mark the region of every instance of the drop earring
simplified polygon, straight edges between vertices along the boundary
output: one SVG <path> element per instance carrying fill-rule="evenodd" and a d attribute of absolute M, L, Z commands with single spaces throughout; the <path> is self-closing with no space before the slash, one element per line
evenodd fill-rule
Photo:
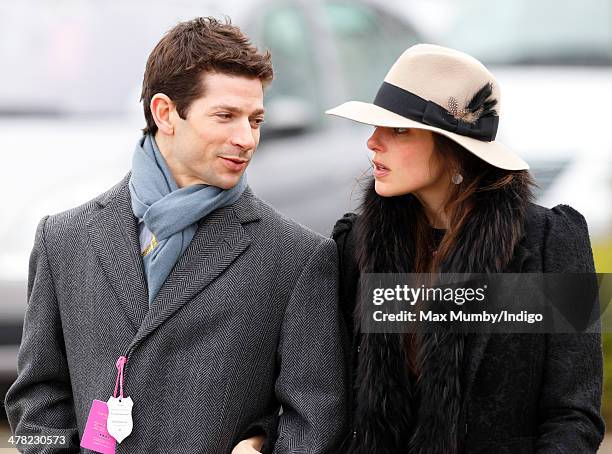
<path fill-rule="evenodd" d="M 459 173 L 455 173 L 452 177 L 451 181 L 452 181 L 453 184 L 457 185 L 463 182 L 463 176 Z"/>

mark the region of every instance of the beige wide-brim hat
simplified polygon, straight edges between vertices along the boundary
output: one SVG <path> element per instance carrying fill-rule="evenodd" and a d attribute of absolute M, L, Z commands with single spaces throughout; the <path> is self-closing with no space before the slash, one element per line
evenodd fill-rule
<path fill-rule="evenodd" d="M 463 52 L 431 44 L 418 44 L 407 49 L 391 67 L 373 103 L 350 101 L 327 111 L 326 114 L 342 117 L 374 126 L 397 128 L 415 128 L 429 130 L 446 136 L 486 162 L 496 167 L 509 170 L 520 170 L 529 169 L 529 165 L 513 151 L 495 139 L 499 119 L 500 105 L 500 88 L 495 78 L 481 62 Z"/>

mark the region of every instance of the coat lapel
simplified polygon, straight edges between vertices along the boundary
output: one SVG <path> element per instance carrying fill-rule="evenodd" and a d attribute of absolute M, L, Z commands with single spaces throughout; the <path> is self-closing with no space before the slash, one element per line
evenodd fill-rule
<path fill-rule="evenodd" d="M 464 404 L 470 401 L 471 393 L 476 374 L 482 360 L 491 335 L 490 333 L 485 333 L 481 334 L 469 334 L 466 336 L 465 353 L 465 358 L 463 372 L 463 400 Z M 527 239 L 525 235 L 522 240 L 517 245 L 513 259 L 504 272 L 515 273 L 528 272 L 526 263 L 533 255 L 526 243 Z"/>
<path fill-rule="evenodd" d="M 101 208 L 89 222 L 88 229 L 93 249 L 97 256 L 118 302 L 129 321 L 135 335 L 138 330 L 148 309 L 148 294 L 140 251 L 136 220 L 132 210 L 128 185 L 129 173 L 109 194 L 106 198 L 98 202 Z"/>
<path fill-rule="evenodd" d="M 248 188 L 235 204 L 218 209 L 201 220 L 195 235 L 185 252 L 174 267 L 155 298 L 132 344 L 134 346 L 152 332 L 211 283 L 247 249 L 251 241 L 241 224 L 258 219 L 257 213 L 253 203 L 254 197 Z"/>
<path fill-rule="evenodd" d="M 490 333 L 476 334 L 471 333 L 466 336 L 465 343 L 464 363 L 463 372 L 463 395 L 462 399 L 464 404 L 469 403 L 473 383 L 483 357 L 490 338 Z"/>

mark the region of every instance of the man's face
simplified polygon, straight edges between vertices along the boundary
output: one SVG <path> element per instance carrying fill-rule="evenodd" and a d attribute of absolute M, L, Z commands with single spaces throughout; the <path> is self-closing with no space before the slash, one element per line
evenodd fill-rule
<path fill-rule="evenodd" d="M 225 189 L 234 187 L 247 167 L 258 145 L 260 134 L 260 126 L 263 121 L 263 89 L 261 80 L 212 72 L 202 76 L 205 87 L 204 95 L 192 102 L 187 111 L 186 119 L 181 119 L 175 109 L 171 110 L 170 115 L 174 128 L 174 134 L 169 148 L 164 156 L 177 182 L 181 187 L 196 184 L 206 184 Z"/>

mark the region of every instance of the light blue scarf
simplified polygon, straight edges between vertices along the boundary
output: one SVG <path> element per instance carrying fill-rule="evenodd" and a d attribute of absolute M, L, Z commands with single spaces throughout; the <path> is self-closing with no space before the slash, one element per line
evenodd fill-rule
<path fill-rule="evenodd" d="M 132 170 L 129 186 L 133 211 L 136 217 L 144 222 L 144 228 L 150 232 L 150 244 L 141 244 L 145 273 L 149 291 L 149 305 L 153 302 L 158 292 L 175 264 L 185 251 L 196 233 L 198 221 L 217 209 L 231 204 L 239 198 L 246 187 L 246 177 L 244 173 L 237 185 L 230 189 L 226 190 L 213 186 L 201 184 L 178 188 L 176 183 L 152 135 L 145 135 L 137 144 L 134 152 Z"/>

